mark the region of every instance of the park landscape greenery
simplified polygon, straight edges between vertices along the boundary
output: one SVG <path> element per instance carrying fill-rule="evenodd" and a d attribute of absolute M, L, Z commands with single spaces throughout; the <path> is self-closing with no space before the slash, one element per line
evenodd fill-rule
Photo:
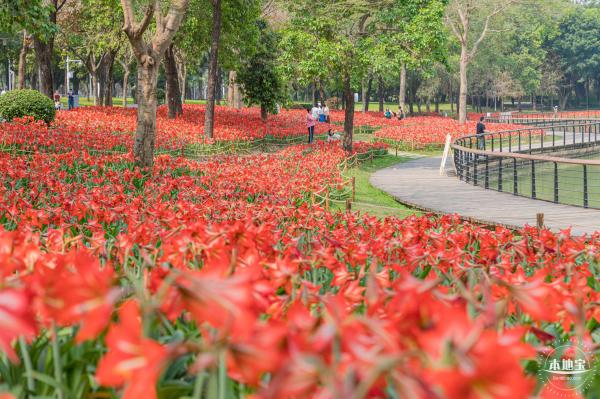
<path fill-rule="evenodd" d="M 441 150 L 446 134 L 467 135 L 476 128 L 468 113 L 510 107 L 535 109 L 550 105 L 589 105 L 599 102 L 598 38 L 600 7 L 594 1 L 336 0 L 318 4 L 302 0 L 173 0 L 169 1 L 97 0 L 7 0 L 0 4 L 0 25 L 6 49 L 0 59 L 17 60 L 17 88 L 0 101 L 0 213 L 0 398 L 452 398 L 596 398 L 600 389 L 598 369 L 600 280 L 599 235 L 574 237 L 568 228 L 558 232 L 528 227 L 520 230 L 474 225 L 455 215 L 430 215 L 402 207 L 368 184 L 368 175 L 375 169 Z M 590 352 L 586 384 L 551 379 L 539 359 L 552 351 L 559 341 Z M 49 99 L 62 85 L 67 54 L 75 72 L 69 86 L 89 94 L 95 105 L 47 113 Z M 331 106 L 331 123 L 318 123 L 315 144 L 306 144 L 306 111 L 293 103 L 327 101 Z M 385 119 L 380 111 L 390 103 L 405 108 L 407 119 Z M 202 105 L 189 100 L 201 82 L 207 93 Z M 487 124 L 488 131 L 514 130 L 519 125 Z M 342 143 L 325 140 L 329 128 L 342 133 Z M 122 104 L 135 102 L 137 108 L 112 106 L 117 93 Z M 380 112 L 369 111 L 372 98 Z"/>

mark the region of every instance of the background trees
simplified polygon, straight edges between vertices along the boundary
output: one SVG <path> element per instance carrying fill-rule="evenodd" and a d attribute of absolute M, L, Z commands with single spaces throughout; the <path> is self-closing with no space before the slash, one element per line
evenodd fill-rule
<path fill-rule="evenodd" d="M 205 135 L 211 137 L 215 105 L 227 99 L 227 105 L 236 107 L 260 105 L 264 120 L 281 105 L 307 104 L 331 99 L 330 104 L 346 108 L 344 127 L 346 148 L 351 150 L 355 99 L 359 99 L 361 112 L 400 105 L 407 112 L 458 112 L 458 118 L 465 121 L 468 109 L 481 112 L 498 109 L 538 109 L 558 104 L 562 107 L 597 107 L 600 99 L 600 4 L 569 0 L 530 1 L 526 0 L 336 0 L 317 5 L 306 0 L 216 0 L 158 1 L 136 0 L 4 0 L 0 7 L 0 86 L 36 88 L 50 96 L 56 89 L 65 94 L 67 85 L 92 98 L 97 106 L 111 105 L 116 94 L 124 104 L 130 104 L 128 87 L 134 87 L 134 102 L 146 110 L 145 88 L 155 87 L 147 93 L 158 105 L 164 96 L 172 119 L 182 114 L 185 99 L 206 100 Z M 179 10 L 185 2 L 188 12 L 170 21 L 178 24 L 165 28 L 170 8 Z M 66 78 L 67 58 L 81 60 L 81 64 L 68 63 L 75 75 Z M 153 66 L 150 76 L 145 75 L 143 63 L 152 58 Z M 159 39 L 161 29 L 169 34 Z"/>

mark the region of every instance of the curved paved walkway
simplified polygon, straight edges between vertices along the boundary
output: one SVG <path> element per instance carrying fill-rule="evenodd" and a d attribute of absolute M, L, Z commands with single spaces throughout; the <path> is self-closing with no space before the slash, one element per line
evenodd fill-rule
<path fill-rule="evenodd" d="M 440 177 L 439 170 L 441 157 L 426 157 L 403 163 L 378 171 L 372 175 L 370 181 L 376 187 L 388 193 L 401 203 L 430 212 L 448 214 L 458 214 L 467 220 L 494 225 L 502 225 L 517 229 L 527 224 L 536 225 L 536 213 L 544 213 L 546 226 L 555 231 L 571 226 L 573 234 L 580 235 L 600 230 L 600 210 L 593 210 L 529 199 L 473 186 L 445 173 Z M 452 157 L 448 157 L 447 172 L 451 169 Z"/>

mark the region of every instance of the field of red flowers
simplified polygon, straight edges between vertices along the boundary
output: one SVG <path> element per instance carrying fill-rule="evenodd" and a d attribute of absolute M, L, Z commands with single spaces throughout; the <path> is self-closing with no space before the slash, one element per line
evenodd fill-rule
<path fill-rule="evenodd" d="M 447 134 L 451 134 L 454 139 L 462 136 L 475 134 L 477 121 L 467 121 L 465 125 L 460 125 L 457 120 L 444 117 L 411 117 L 401 121 L 397 121 L 395 125 L 386 126 L 374 133 L 374 137 L 390 143 L 398 143 L 415 148 L 421 148 L 425 146 L 432 146 L 441 145 L 445 142 Z M 486 132 L 496 132 L 526 128 L 525 126 L 501 123 L 486 123 Z"/>
<path fill-rule="evenodd" d="M 159 147 L 169 149 L 175 146 L 210 143 L 226 141 L 250 141 L 268 137 L 281 138 L 306 135 L 306 110 L 283 110 L 279 115 L 270 115 L 266 123 L 261 120 L 259 110 L 255 108 L 244 108 L 240 110 L 222 106 L 216 107 L 214 141 L 207 141 L 204 136 L 204 105 L 185 105 L 183 116 L 173 120 L 167 119 L 167 108 L 159 107 L 157 114 L 157 143 Z M 122 145 L 129 148 L 132 144 L 133 138 L 129 133 L 135 131 L 136 121 L 136 110 L 112 107 L 80 107 L 68 112 L 58 112 L 56 126 L 63 129 L 68 133 L 75 132 L 86 135 L 80 138 L 81 142 L 88 144 L 97 136 L 96 132 L 100 131 L 115 135 L 115 145 Z M 318 124 L 315 133 L 320 134 L 325 133 L 327 129 L 327 124 Z"/>
<path fill-rule="evenodd" d="M 557 234 L 533 228 L 515 232 L 500 227 L 492 230 L 465 223 L 455 216 L 378 219 L 367 214 L 330 212 L 310 203 L 310 192 L 328 186 L 334 189 L 343 182 L 338 166 L 347 156 L 337 144 L 299 145 L 268 154 L 220 157 L 202 162 L 163 155 L 157 158 L 151 175 L 143 175 L 133 167 L 130 154 L 98 154 L 75 139 L 35 124 L 17 124 L 1 130 L 20 129 L 23 135 L 40 138 L 36 152 L 0 153 L 0 387 L 7 397 L 123 398 L 504 398 L 555 397 L 557 383 L 572 397 L 598 392 L 600 381 L 592 378 L 580 394 L 559 380 L 551 386 L 540 383 L 537 356 L 548 352 L 556 339 L 584 342 L 595 352 L 599 347 L 600 235 L 573 238 L 567 230 Z M 82 129 L 96 150 L 114 148 L 104 126 Z"/>

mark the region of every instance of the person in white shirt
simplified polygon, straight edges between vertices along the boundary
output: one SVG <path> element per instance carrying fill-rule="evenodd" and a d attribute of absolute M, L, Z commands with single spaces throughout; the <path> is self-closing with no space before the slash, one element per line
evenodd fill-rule
<path fill-rule="evenodd" d="M 315 121 L 318 121 L 319 115 L 319 107 L 318 109 L 317 105 L 314 105 L 311 110 L 311 112 L 312 116 Z"/>
<path fill-rule="evenodd" d="M 325 104 L 323 108 L 323 113 L 325 116 L 325 121 L 326 123 L 330 123 L 330 111 L 327 105 Z"/>

